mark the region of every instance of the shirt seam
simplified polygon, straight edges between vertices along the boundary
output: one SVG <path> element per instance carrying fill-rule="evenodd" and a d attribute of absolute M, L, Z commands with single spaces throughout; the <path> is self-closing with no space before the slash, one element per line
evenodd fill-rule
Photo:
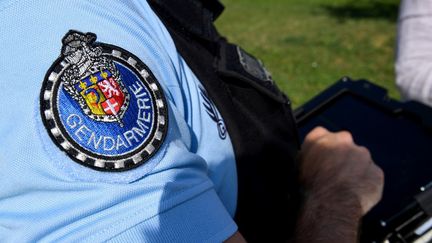
<path fill-rule="evenodd" d="M 205 240 L 204 242 L 214 242 L 219 239 L 218 238 L 222 237 L 223 234 L 227 233 L 231 230 L 234 230 L 233 235 L 237 230 L 237 226 L 235 222 L 233 220 L 232 222 L 221 230 L 216 233 L 210 237 Z M 227 240 L 232 235 L 231 235 L 227 238 L 223 240 Z"/>

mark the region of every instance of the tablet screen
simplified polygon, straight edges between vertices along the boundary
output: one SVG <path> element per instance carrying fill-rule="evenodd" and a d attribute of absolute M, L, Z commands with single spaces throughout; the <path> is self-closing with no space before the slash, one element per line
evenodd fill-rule
<path fill-rule="evenodd" d="M 302 140 L 308 132 L 317 126 L 322 126 L 332 131 L 349 130 L 353 135 L 355 142 L 368 148 L 371 152 L 373 159 L 385 171 L 385 183 L 383 199 L 364 219 L 364 223 L 368 223 L 367 227 L 376 228 L 381 221 L 386 221 L 414 201 L 414 196 L 421 192 L 421 188 L 429 184 L 432 180 L 432 132 L 424 127 L 418 117 L 401 109 L 397 112 L 382 107 L 378 104 L 353 93 L 346 91 L 330 100 L 326 104 L 304 116 L 298 124 Z"/>

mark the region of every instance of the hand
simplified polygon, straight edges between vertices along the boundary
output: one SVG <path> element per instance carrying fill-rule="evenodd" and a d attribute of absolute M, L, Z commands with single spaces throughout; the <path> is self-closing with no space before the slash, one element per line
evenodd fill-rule
<path fill-rule="evenodd" d="M 300 181 L 308 194 L 297 222 L 296 233 L 292 241 L 298 243 L 311 243 L 318 242 L 322 243 L 333 242 L 356 242 L 358 238 L 358 228 L 360 217 L 367 212 L 381 199 L 384 177 L 382 170 L 373 163 L 370 153 L 366 148 L 358 146 L 354 143 L 351 134 L 347 132 L 332 133 L 323 128 L 317 127 L 307 135 L 303 144 L 300 156 Z M 238 232 L 225 242 L 246 242 Z"/>
<path fill-rule="evenodd" d="M 355 144 L 351 135 L 349 132 L 344 132 L 332 133 L 321 127 L 317 127 L 306 136 L 302 147 L 300 171 L 300 180 L 307 194 L 312 198 L 331 207 L 330 211 L 352 212 L 352 208 L 356 208 L 363 215 L 367 213 L 372 207 L 378 203 L 381 198 L 384 180 L 384 175 L 382 170 L 374 163 L 368 150 Z M 352 207 L 348 211 L 342 207 Z"/>

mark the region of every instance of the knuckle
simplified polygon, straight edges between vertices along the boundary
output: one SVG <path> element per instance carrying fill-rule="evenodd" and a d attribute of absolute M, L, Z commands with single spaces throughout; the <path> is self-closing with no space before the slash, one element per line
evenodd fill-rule
<path fill-rule="evenodd" d="M 379 184 L 380 185 L 382 185 L 384 182 L 385 176 L 384 172 L 380 167 L 375 164 L 373 164 L 373 170 L 374 176 L 376 180 Z"/>
<path fill-rule="evenodd" d="M 342 131 L 337 133 L 338 138 L 341 142 L 348 143 L 353 143 L 353 139 L 351 133 L 347 131 Z"/>
<path fill-rule="evenodd" d="M 312 131 L 319 133 L 322 133 L 327 131 L 324 127 L 320 126 L 316 126 L 318 127 L 315 127 Z"/>
<path fill-rule="evenodd" d="M 370 149 L 365 148 L 367 147 L 362 146 L 358 146 L 359 153 L 366 157 L 367 158 L 371 160 L 371 154 L 369 150 Z"/>
<path fill-rule="evenodd" d="M 377 166 L 377 175 L 381 182 L 384 182 L 385 176 L 384 172 L 381 168 Z"/>
<path fill-rule="evenodd" d="M 320 126 L 316 127 L 311 131 L 307 134 L 306 139 L 309 140 L 315 140 L 320 137 L 328 133 L 328 131 L 324 128 Z"/>

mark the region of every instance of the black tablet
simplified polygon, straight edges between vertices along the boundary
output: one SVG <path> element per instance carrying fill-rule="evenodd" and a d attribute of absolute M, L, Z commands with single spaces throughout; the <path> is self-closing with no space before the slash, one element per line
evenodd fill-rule
<path fill-rule="evenodd" d="M 346 130 L 351 132 L 356 143 L 367 147 L 371 152 L 373 159 L 385 171 L 385 187 L 382 201 L 363 218 L 361 236 L 361 242 L 412 242 L 428 236 L 431 232 L 432 224 L 432 200 L 432 108 L 426 106 L 416 102 L 408 102 L 404 103 L 388 98 L 386 90 L 366 80 L 353 81 L 348 78 L 343 78 L 294 112 L 297 120 L 301 139 L 316 126 L 322 126 L 332 131 Z"/>

